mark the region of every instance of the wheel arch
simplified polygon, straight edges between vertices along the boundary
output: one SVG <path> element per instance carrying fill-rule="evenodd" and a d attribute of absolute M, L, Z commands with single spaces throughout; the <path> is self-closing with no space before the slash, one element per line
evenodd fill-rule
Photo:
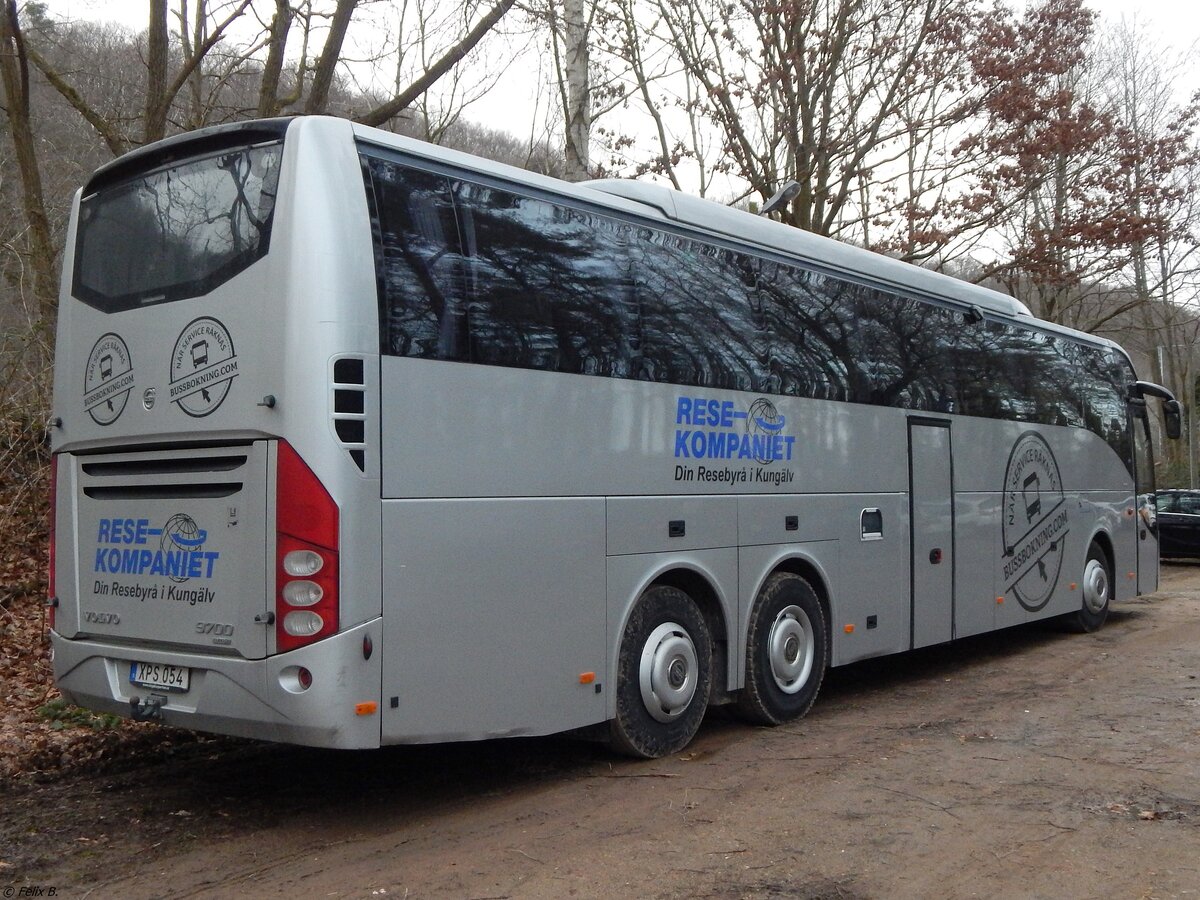
<path fill-rule="evenodd" d="M 1115 556 L 1115 548 L 1111 537 L 1105 529 L 1101 528 L 1095 531 L 1089 541 L 1087 547 L 1090 547 L 1093 543 L 1100 547 L 1107 561 L 1109 577 L 1115 591 L 1116 581 Z M 1085 556 L 1088 548 L 1084 548 Z"/>
<path fill-rule="evenodd" d="M 616 657 L 632 611 L 646 590 L 659 584 L 675 587 L 687 593 L 697 606 L 709 629 L 713 652 L 713 676 L 714 694 L 731 689 L 732 667 L 731 656 L 740 657 L 740 653 L 730 654 L 731 635 L 736 634 L 737 594 L 731 596 L 721 588 L 721 580 L 715 571 L 700 560 L 689 558 L 664 559 L 641 576 L 622 600 L 623 604 L 610 635 L 609 647 L 611 682 L 616 672 Z M 609 690 L 608 714 L 610 718 L 615 712 L 615 690 Z"/>
<path fill-rule="evenodd" d="M 744 687 L 746 641 L 749 627 L 749 619 L 755 600 L 767 582 L 773 575 L 783 572 L 802 577 L 809 583 L 820 602 L 825 620 L 826 641 L 829 650 L 827 663 L 831 664 L 834 657 L 831 579 L 825 566 L 812 555 L 792 548 L 783 552 L 766 566 L 742 605 L 738 633 L 738 664 L 737 689 Z"/>

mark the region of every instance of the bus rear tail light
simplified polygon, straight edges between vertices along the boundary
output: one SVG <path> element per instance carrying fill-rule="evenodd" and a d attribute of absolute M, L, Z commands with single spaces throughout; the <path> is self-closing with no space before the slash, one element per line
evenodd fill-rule
<path fill-rule="evenodd" d="M 56 589 L 56 514 L 58 456 L 54 454 L 51 458 L 49 494 L 48 529 L 48 566 L 47 619 L 48 625 L 51 630 L 55 629 L 56 621 L 57 596 Z"/>
<path fill-rule="evenodd" d="M 277 565 L 276 570 L 276 643 L 278 652 L 286 652 L 335 634 L 339 625 L 338 584 L 339 569 L 338 550 L 339 511 L 335 502 L 311 470 L 285 441 L 278 445 L 278 470 L 276 516 Z"/>

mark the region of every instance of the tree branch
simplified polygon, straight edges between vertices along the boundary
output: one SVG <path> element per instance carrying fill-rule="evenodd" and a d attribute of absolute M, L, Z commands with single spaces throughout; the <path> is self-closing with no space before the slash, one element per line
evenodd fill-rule
<path fill-rule="evenodd" d="M 438 60 L 419 78 L 398 96 L 355 119 L 359 123 L 371 126 L 380 126 L 406 108 L 425 92 L 477 45 L 514 4 L 515 0 L 500 0 L 497 4 L 487 13 L 465 37 Z"/>
<path fill-rule="evenodd" d="M 127 152 L 131 145 L 130 140 L 111 123 L 90 106 L 74 87 L 70 84 L 52 67 L 50 63 L 30 46 L 27 50 L 28 58 L 59 93 L 99 134 L 115 157 Z"/>

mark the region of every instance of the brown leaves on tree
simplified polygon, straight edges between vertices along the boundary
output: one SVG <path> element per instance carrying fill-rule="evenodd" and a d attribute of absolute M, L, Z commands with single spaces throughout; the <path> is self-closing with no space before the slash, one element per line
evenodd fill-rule
<path fill-rule="evenodd" d="M 1173 224 L 1164 209 L 1177 192 L 1167 175 L 1196 161 L 1189 147 L 1196 111 L 1194 103 L 1166 134 L 1147 137 L 1139 135 L 1097 96 L 1087 71 L 1096 15 L 1079 0 L 1048 0 L 1028 8 L 1022 18 L 1000 7 L 977 34 L 973 77 L 982 93 L 986 125 L 959 145 L 959 153 L 978 154 L 994 163 L 980 170 L 974 190 L 958 203 L 962 214 L 1004 227 L 1007 246 L 1001 260 L 989 273 L 1003 279 L 1012 292 L 1027 299 L 1041 317 L 1084 327 L 1097 324 L 1067 313 L 1086 282 L 1097 282 L 1129 265 L 1131 254 L 1148 241 L 1165 239 Z"/>

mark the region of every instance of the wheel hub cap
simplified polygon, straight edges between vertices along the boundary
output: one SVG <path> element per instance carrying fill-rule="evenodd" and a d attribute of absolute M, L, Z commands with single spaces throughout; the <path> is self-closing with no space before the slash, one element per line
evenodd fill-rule
<path fill-rule="evenodd" d="M 792 694 L 799 692 L 807 682 L 812 670 L 815 644 L 813 627 L 807 614 L 799 606 L 790 606 L 780 611 L 771 627 L 768 638 L 768 653 L 772 675 L 778 688 L 785 693 Z"/>
<path fill-rule="evenodd" d="M 639 687 L 646 709 L 653 718 L 661 722 L 670 722 L 686 711 L 696 691 L 697 656 L 693 642 L 685 629 L 676 623 L 670 622 L 658 626 L 647 639 L 642 652 L 639 670 Z"/>
<path fill-rule="evenodd" d="M 1086 564 L 1083 582 L 1083 596 L 1085 605 L 1092 613 L 1100 613 L 1107 603 L 1109 587 L 1107 570 L 1098 560 L 1090 559 Z"/>

